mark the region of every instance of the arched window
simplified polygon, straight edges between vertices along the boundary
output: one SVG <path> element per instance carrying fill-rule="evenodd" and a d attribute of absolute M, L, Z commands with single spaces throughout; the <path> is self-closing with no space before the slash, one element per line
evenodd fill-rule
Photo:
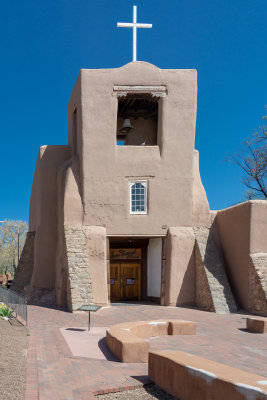
<path fill-rule="evenodd" d="M 137 182 L 131 182 L 130 185 L 130 213 L 133 214 L 147 214 L 147 181 L 139 181 Z"/>

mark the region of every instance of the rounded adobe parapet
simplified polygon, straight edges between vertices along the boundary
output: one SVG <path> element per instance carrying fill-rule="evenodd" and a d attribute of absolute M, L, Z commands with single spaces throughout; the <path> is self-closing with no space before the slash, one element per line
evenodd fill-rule
<path fill-rule="evenodd" d="M 197 69 L 195 68 L 182 69 L 180 68 L 165 68 L 163 69 L 151 63 L 144 61 L 132 61 L 119 67 L 109 68 L 92 68 L 94 69 L 88 68 L 82 68 L 81 67 L 80 72 L 87 71 L 104 71 L 123 70 L 127 70 L 125 71 L 132 70 L 141 69 L 145 70 L 166 71 L 174 72 L 175 71 L 197 71 Z"/>
<path fill-rule="evenodd" d="M 195 322 L 182 320 L 158 320 L 154 321 L 148 320 L 150 321 L 135 321 L 117 324 L 108 329 L 106 333 L 106 342 L 109 349 L 120 361 L 130 363 L 135 363 L 139 362 L 144 363 L 148 362 L 149 344 L 148 338 L 152 337 L 166 335 L 195 335 L 197 326 Z"/>
<path fill-rule="evenodd" d="M 140 67 L 140 66 L 146 68 L 160 70 L 160 68 L 153 64 L 145 61 L 137 61 L 133 62 L 133 61 L 128 63 L 123 65 L 124 66 L 119 67 L 119 69 L 126 69 Z"/>

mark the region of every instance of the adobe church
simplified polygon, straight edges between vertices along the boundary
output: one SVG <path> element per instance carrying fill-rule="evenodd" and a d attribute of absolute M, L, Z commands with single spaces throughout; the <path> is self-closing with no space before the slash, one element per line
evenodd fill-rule
<path fill-rule="evenodd" d="M 168 306 L 196 306 L 202 309 L 222 313 L 235 311 L 240 308 L 259 314 L 267 314 L 267 201 L 250 201 L 219 211 L 210 211 L 206 195 L 199 174 L 198 152 L 194 149 L 197 103 L 197 70 L 176 70 L 160 69 L 146 62 L 132 62 L 120 68 L 109 69 L 81 70 L 68 103 L 68 145 L 44 146 L 40 148 L 35 171 L 30 202 L 29 230 L 13 287 L 43 304 L 51 302 L 75 312 L 83 304 L 107 305 L 112 302 L 131 301 L 151 301 Z"/>

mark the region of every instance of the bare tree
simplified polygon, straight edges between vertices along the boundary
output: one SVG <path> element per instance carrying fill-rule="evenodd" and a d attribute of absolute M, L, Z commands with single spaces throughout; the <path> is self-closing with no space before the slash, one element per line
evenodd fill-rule
<path fill-rule="evenodd" d="M 249 199 L 267 199 L 267 127 L 264 125 L 243 143 L 241 150 L 237 153 L 228 157 L 227 161 L 231 162 L 237 165 L 242 169 L 243 173 L 242 181 L 248 189 L 246 196 Z M 262 118 L 267 120 L 267 116 Z"/>
<path fill-rule="evenodd" d="M 19 220 L 15 221 L 11 220 L 5 220 L 0 226 L 0 273 L 7 273 L 7 271 L 14 273 L 18 263 L 18 259 L 20 255 L 21 249 L 23 248 L 26 236 L 27 228 L 27 223 L 23 221 Z"/>

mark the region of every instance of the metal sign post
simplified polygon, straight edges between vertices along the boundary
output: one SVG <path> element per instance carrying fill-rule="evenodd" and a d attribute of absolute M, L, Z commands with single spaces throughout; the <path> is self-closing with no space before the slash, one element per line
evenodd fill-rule
<path fill-rule="evenodd" d="M 88 331 L 90 331 L 90 313 L 91 311 L 94 312 L 98 311 L 101 307 L 102 306 L 92 305 L 83 305 L 77 310 L 84 311 L 88 311 Z"/>

